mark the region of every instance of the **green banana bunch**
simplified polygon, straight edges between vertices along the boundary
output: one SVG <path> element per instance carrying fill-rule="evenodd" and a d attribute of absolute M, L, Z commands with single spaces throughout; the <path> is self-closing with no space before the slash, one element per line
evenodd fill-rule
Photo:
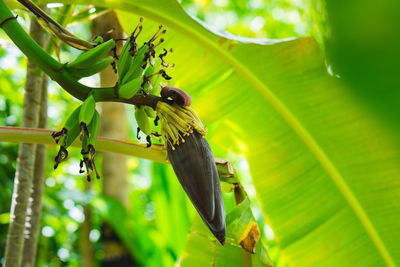
<path fill-rule="evenodd" d="M 109 53 L 115 46 L 115 40 L 111 39 L 99 45 L 98 45 L 91 49 L 82 53 L 74 60 L 66 65 L 66 69 L 74 78 L 79 79 L 83 77 L 87 77 L 99 72 L 105 68 L 109 65 L 114 61 L 113 56 L 106 57 Z"/>
<path fill-rule="evenodd" d="M 100 177 L 96 167 L 94 159 L 95 157 L 95 147 L 94 149 L 100 121 L 100 116 L 96 109 L 96 101 L 91 93 L 84 102 L 70 115 L 61 131 L 51 134 L 56 141 L 56 143 L 60 143 L 60 149 L 55 159 L 55 163 L 54 168 L 57 168 L 60 162 L 66 159 L 68 155 L 67 149 L 78 136 L 81 132 L 82 148 L 81 153 L 83 157 L 80 164 L 81 168 L 80 172 L 82 173 L 83 163 L 86 167 L 88 181 L 90 181 L 94 170 L 98 179 Z"/>
<path fill-rule="evenodd" d="M 139 92 L 140 88 L 146 93 L 150 93 L 156 95 L 160 95 L 161 88 L 158 83 L 160 75 L 161 60 L 157 58 L 155 66 L 149 66 L 145 69 L 143 74 L 126 82 L 123 81 L 121 85 L 119 86 L 118 91 L 119 96 L 123 98 L 128 99 L 132 97 Z M 151 112 L 151 117 L 155 117 L 155 113 Z M 141 70 L 140 66 L 138 69 Z"/>
<path fill-rule="evenodd" d="M 138 24 L 125 44 L 120 55 L 118 63 L 118 71 L 119 77 L 118 84 L 123 84 L 122 80 L 126 75 L 131 68 L 131 64 L 133 60 L 138 54 L 139 53 L 137 43 L 137 39 L 142 29 L 142 27 L 143 17 L 141 17 L 139 22 Z M 135 32 L 138 31 L 137 33 Z M 140 51 L 143 52 L 145 51 Z"/>
<path fill-rule="evenodd" d="M 100 116 L 96 109 L 90 123 L 87 128 L 89 135 L 83 135 L 81 155 L 82 153 L 83 159 L 81 161 L 81 172 L 83 172 L 82 168 L 84 163 L 86 167 L 87 175 L 87 180 L 90 181 L 94 170 L 97 178 L 100 178 L 99 174 L 96 167 L 94 159 L 95 157 L 95 148 L 94 148 L 98 132 L 100 120 Z"/>
<path fill-rule="evenodd" d="M 90 123 L 91 122 L 96 110 L 95 111 L 96 104 L 95 100 L 92 94 L 90 94 L 85 100 L 81 106 L 78 119 L 79 119 L 79 123 L 82 130 L 82 134 L 85 135 L 89 135 L 89 132 L 87 127 Z"/>
<path fill-rule="evenodd" d="M 131 35 L 128 40 L 125 44 L 121 53 L 118 64 L 118 71 L 119 77 L 118 84 L 122 85 L 143 75 L 144 70 L 147 65 L 148 61 L 152 67 L 154 64 L 155 50 L 153 50 L 165 40 L 160 39 L 159 43 L 154 45 L 153 42 L 166 32 L 165 30 L 161 31 L 162 26 L 160 25 L 158 30 L 149 41 L 144 43 L 141 47 L 137 48 L 137 38 L 142 28 L 141 24 L 142 24 L 143 19 L 141 18 L 140 22 Z M 138 33 L 135 31 L 139 29 Z"/>
<path fill-rule="evenodd" d="M 79 119 L 79 114 L 82 106 L 77 107 L 68 118 L 62 130 L 58 132 L 52 133 L 52 137 L 55 139 L 56 143 L 60 143 L 60 150 L 55 158 L 55 162 L 54 169 L 58 168 L 59 163 L 65 160 L 68 156 L 67 148 L 69 147 L 78 136 L 80 132 L 80 127 L 78 117 Z"/>

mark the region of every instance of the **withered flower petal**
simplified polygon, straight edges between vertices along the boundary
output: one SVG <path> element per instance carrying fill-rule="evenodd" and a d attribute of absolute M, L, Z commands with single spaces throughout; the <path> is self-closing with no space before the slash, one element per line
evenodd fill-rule
<path fill-rule="evenodd" d="M 189 95 L 181 89 L 170 86 L 166 86 L 162 88 L 161 93 L 160 93 L 162 98 L 166 100 L 169 98 L 171 98 L 174 102 L 175 103 L 180 106 L 190 106 L 191 102 L 191 99 Z"/>
<path fill-rule="evenodd" d="M 60 146 L 59 152 L 58 153 L 55 158 L 55 162 L 54 169 L 56 169 L 58 167 L 59 163 L 60 163 L 65 160 L 68 156 L 68 152 L 65 148 L 64 146 Z"/>

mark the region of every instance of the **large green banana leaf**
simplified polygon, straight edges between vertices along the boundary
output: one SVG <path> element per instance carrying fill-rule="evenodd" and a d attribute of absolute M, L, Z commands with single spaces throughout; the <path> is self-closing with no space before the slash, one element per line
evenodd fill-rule
<path fill-rule="evenodd" d="M 96 5 L 132 12 L 119 14 L 127 33 L 135 27 L 139 14 L 145 17 L 143 37 L 151 35 L 156 27 L 150 20 L 163 24 L 168 30 L 165 47 L 175 49 L 167 59 L 177 65 L 169 74 L 173 75 L 172 85 L 179 87 L 191 94 L 194 107 L 209 129 L 208 139 L 216 151 L 232 151 L 245 156 L 249 164 L 254 183 L 267 221 L 273 229 L 283 255 L 291 266 L 394 266 L 400 263 L 400 153 L 397 135 L 391 131 L 343 85 L 339 79 L 329 76 L 325 68 L 323 55 L 315 41 L 310 38 L 277 41 L 255 40 L 219 35 L 207 29 L 184 12 L 177 2 L 170 0 L 109 0 L 96 1 Z M 78 0 L 73 3 L 92 4 L 92 1 Z"/>

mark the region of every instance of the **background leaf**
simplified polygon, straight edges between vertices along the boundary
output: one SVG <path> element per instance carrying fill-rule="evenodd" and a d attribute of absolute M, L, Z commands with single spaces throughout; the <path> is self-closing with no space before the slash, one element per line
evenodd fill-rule
<path fill-rule="evenodd" d="M 391 178 L 399 172 L 399 156 L 395 136 L 375 117 L 374 113 L 359 103 L 339 80 L 327 74 L 320 49 L 312 39 L 299 39 L 265 45 L 217 39 L 216 35 L 199 30 L 196 34 L 190 34 L 180 27 L 183 21 L 189 26 L 189 18 L 177 9 L 170 13 L 170 18 L 180 21 L 167 25 L 178 32 L 169 34 L 165 45 L 173 47 L 175 52 L 173 59 L 177 66 L 172 74 L 175 84 L 192 94 L 195 108 L 209 127 L 211 142 L 225 149 L 245 154 L 249 163 L 254 182 L 267 220 L 271 225 L 282 250 L 290 263 L 297 266 L 318 265 L 384 264 L 393 265 L 396 260 L 398 229 L 392 222 L 397 221 L 399 206 L 393 197 L 399 194 L 398 183 Z M 167 21 L 168 9 L 158 6 L 164 12 L 160 22 Z M 203 46 L 205 38 L 209 43 Z M 130 15 L 128 21 L 135 20 Z M 126 13 L 121 18 L 128 18 Z"/>

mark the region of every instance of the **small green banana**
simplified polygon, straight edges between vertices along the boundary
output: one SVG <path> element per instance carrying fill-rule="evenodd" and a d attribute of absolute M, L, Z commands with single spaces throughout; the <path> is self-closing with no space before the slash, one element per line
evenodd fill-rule
<path fill-rule="evenodd" d="M 128 39 L 123 48 L 118 61 L 118 74 L 120 78 L 119 81 L 120 83 L 122 81 L 121 77 L 124 77 L 127 72 L 129 69 L 132 56 L 129 52 L 131 46 L 130 43 L 129 39 Z"/>
<path fill-rule="evenodd" d="M 64 126 L 61 131 L 52 133 L 52 137 L 55 139 L 56 143 L 60 143 L 59 141 L 62 140 L 61 142 L 62 143 L 60 144 L 65 146 L 65 136 L 71 132 L 74 128 L 77 123 L 79 127 L 79 114 L 81 106 L 77 107 L 68 118 L 64 125 Z"/>
<path fill-rule="evenodd" d="M 67 133 L 77 124 L 79 124 L 79 114 L 81 109 L 81 105 L 74 110 L 68 118 L 64 125 L 64 127 L 67 131 Z"/>
<path fill-rule="evenodd" d="M 136 107 L 135 114 L 135 116 L 138 126 L 143 133 L 148 136 L 151 134 L 151 126 L 149 118 L 145 111 L 144 106 L 139 106 L 141 107 Z"/>
<path fill-rule="evenodd" d="M 82 151 L 87 152 L 89 152 L 89 145 L 90 145 L 94 148 L 96 141 L 100 120 L 100 116 L 97 110 L 96 110 L 90 123 L 87 127 L 89 134 L 89 136 L 85 134 L 82 140 Z"/>
<path fill-rule="evenodd" d="M 95 112 L 96 103 L 94 98 L 92 94 L 90 94 L 83 103 L 79 113 L 79 122 L 81 126 L 86 128 L 90 123 L 91 122 Z"/>
<path fill-rule="evenodd" d="M 100 120 L 100 115 L 98 111 L 96 110 L 95 109 L 95 113 L 91 122 L 88 127 L 88 129 L 90 133 L 90 135 L 88 139 L 88 145 L 92 145 L 94 147 L 95 145 L 98 132 Z"/>
<path fill-rule="evenodd" d="M 147 116 L 151 118 L 155 118 L 157 115 L 156 111 L 152 108 L 148 106 L 144 106 L 145 114 L 146 112 Z"/>
<path fill-rule="evenodd" d="M 139 18 L 139 22 L 128 39 L 123 48 L 119 58 L 118 65 L 118 71 L 119 77 L 124 77 L 124 76 L 128 70 L 129 70 L 132 57 L 136 55 L 138 51 L 137 43 L 137 39 L 142 30 L 143 17 Z M 119 83 L 123 80 L 121 79 L 123 78 L 119 79 Z"/>
<path fill-rule="evenodd" d="M 155 71 L 155 66 L 151 66 L 150 64 L 145 70 L 143 74 L 143 89 L 145 92 L 149 92 L 152 88 L 153 86 L 152 82 L 155 78 L 156 75 L 150 75 L 153 74 Z"/>
<path fill-rule="evenodd" d="M 56 143 L 60 143 L 60 148 L 58 153 L 55 158 L 55 162 L 54 169 L 56 169 L 60 162 L 64 161 L 68 157 L 68 153 L 67 148 L 69 147 L 79 134 L 80 130 L 79 119 L 79 115 L 81 106 L 77 107 L 68 118 L 62 130 L 56 133 L 52 133 L 52 137 L 56 140 Z"/>
<path fill-rule="evenodd" d="M 66 65 L 69 69 L 73 68 L 77 68 L 82 69 L 91 67 L 94 64 L 98 61 L 99 61 L 106 56 L 107 56 L 110 51 L 115 47 L 115 40 L 111 39 L 99 45 L 98 45 L 91 49 L 80 54 L 76 59 Z"/>
<path fill-rule="evenodd" d="M 161 61 L 161 59 L 157 58 L 156 59 L 154 66 L 149 66 L 146 70 L 144 75 L 148 81 L 144 84 L 143 88 L 146 92 L 150 94 L 159 96 L 161 91 L 160 80 L 161 75 L 159 74 L 155 74 L 159 72 L 162 68 Z M 150 77 L 146 77 L 151 75 L 152 73 L 153 75 Z"/>
<path fill-rule="evenodd" d="M 150 48 L 146 43 L 139 48 L 138 53 L 136 56 L 130 58 L 129 68 L 127 72 L 119 77 L 119 84 L 123 84 L 126 83 L 131 80 L 141 76 L 145 70 L 141 67 L 146 64 L 146 53 L 149 52 Z"/>
<path fill-rule="evenodd" d="M 141 76 L 131 80 L 130 81 L 119 86 L 118 91 L 118 95 L 123 98 L 128 99 L 129 99 L 135 95 L 141 88 L 141 85 L 143 81 L 142 77 Z"/>
<path fill-rule="evenodd" d="M 81 161 L 81 165 L 85 164 L 87 172 L 87 180 L 90 181 L 94 170 L 98 179 L 100 177 L 96 167 L 94 159 L 95 157 L 95 152 L 96 152 L 94 147 L 96 140 L 99 127 L 100 120 L 100 116 L 98 112 L 96 110 L 95 112 L 92 119 L 92 120 L 88 126 L 87 128 L 89 133 L 91 134 L 87 135 L 84 135 L 82 142 L 82 148 L 81 153 L 83 157 L 83 160 Z"/>
<path fill-rule="evenodd" d="M 69 130 L 63 141 L 63 146 L 66 148 L 68 148 L 75 140 L 78 137 L 81 130 L 80 126 L 78 122 L 79 121 L 75 121 L 77 122 L 74 126 L 74 127 Z"/>
<path fill-rule="evenodd" d="M 67 68 L 68 71 L 71 76 L 77 79 L 79 79 L 83 77 L 87 77 L 95 74 L 101 71 L 111 64 L 114 60 L 113 56 L 108 56 L 110 57 L 103 58 L 91 66 L 86 68 Z"/>

